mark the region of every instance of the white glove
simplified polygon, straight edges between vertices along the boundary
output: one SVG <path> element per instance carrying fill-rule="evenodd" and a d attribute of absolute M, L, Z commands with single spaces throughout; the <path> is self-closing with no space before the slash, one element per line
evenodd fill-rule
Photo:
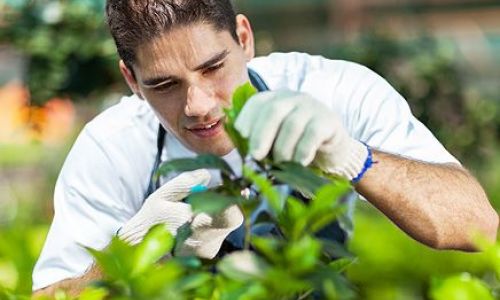
<path fill-rule="evenodd" d="M 351 138 L 342 125 L 338 117 L 330 108 L 306 94 L 283 90 L 277 91 L 260 93 L 251 97 L 236 120 L 235 126 L 242 136 L 250 139 L 250 153 L 255 159 L 260 160 L 266 157 L 273 147 L 273 158 L 277 161 L 294 161 L 306 166 L 313 163 L 324 171 L 351 180 L 357 177 L 363 169 L 368 156 L 368 148 L 360 142 Z"/>
<path fill-rule="evenodd" d="M 123 240 L 131 244 L 136 244 L 140 242 L 151 227 L 157 224 L 165 224 L 170 232 L 176 236 L 178 228 L 187 223 L 191 223 L 192 235 L 185 242 L 180 251 L 180 255 L 195 255 L 204 258 L 211 259 L 217 254 L 225 238 L 242 224 L 243 216 L 238 208 L 234 206 L 228 208 L 220 214 L 213 217 L 203 213 L 194 216 L 190 205 L 180 201 L 189 195 L 192 188 L 198 185 L 207 185 L 210 180 L 210 173 L 204 169 L 183 173 L 165 184 L 147 198 L 143 206 L 120 230 L 118 236 Z"/>

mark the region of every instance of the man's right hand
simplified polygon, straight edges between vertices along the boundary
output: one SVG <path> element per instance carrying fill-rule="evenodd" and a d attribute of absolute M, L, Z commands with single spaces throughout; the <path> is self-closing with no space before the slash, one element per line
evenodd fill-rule
<path fill-rule="evenodd" d="M 210 180 L 210 173 L 204 169 L 183 173 L 165 184 L 147 198 L 143 206 L 134 217 L 127 222 L 119 231 L 118 237 L 131 244 L 136 244 L 140 242 L 151 227 L 157 224 L 165 224 L 170 232 L 175 236 L 179 227 L 187 223 L 191 223 L 192 234 L 180 249 L 180 255 L 195 255 L 199 257 L 211 259 L 217 254 L 226 237 L 243 223 L 243 216 L 237 206 L 230 206 L 220 214 L 213 216 L 202 213 L 194 215 L 190 205 L 181 201 L 191 193 L 192 188 L 199 185 L 206 186 Z"/>

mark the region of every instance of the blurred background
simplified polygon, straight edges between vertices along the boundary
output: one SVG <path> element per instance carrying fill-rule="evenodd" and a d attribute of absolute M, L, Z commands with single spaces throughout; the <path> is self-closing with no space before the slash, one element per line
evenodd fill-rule
<path fill-rule="evenodd" d="M 355 61 L 370 67 L 388 80 L 408 101 L 415 115 L 429 127 L 449 150 L 480 179 L 495 207 L 500 209 L 500 1 L 463 0 L 235 0 L 236 8 L 249 16 L 255 31 L 257 52 L 262 56 L 274 51 L 303 51 L 332 58 Z M 120 95 L 129 93 L 118 72 L 116 50 L 105 26 L 103 15 L 103 0 L 56 1 L 52 0 L 0 0 L 0 290 L 8 290 L 18 294 L 29 294 L 31 287 L 31 271 L 41 248 L 53 214 L 52 194 L 56 178 L 65 156 L 83 124 L 118 100 Z M 410 239 L 367 203 L 360 203 L 357 209 L 354 238 L 349 247 L 358 257 L 357 263 L 349 269 L 348 276 L 357 286 L 361 299 L 432 299 L 435 288 L 465 284 L 464 291 L 484 287 L 498 293 L 499 286 L 493 272 L 500 263 L 500 254 L 491 253 L 475 254 L 431 250 Z"/>

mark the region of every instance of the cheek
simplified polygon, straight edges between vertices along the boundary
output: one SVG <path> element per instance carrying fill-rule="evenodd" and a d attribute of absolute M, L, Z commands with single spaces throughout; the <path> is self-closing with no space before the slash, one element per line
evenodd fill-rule
<path fill-rule="evenodd" d="M 226 75 L 223 80 L 222 78 L 219 82 L 218 95 L 220 99 L 224 99 L 225 106 L 230 106 L 232 101 L 232 96 L 235 89 L 244 84 L 247 80 L 246 69 L 241 70 L 237 69 L 238 70 L 232 70 L 231 75 Z"/>
<path fill-rule="evenodd" d="M 172 130 L 177 130 L 181 126 L 180 122 L 184 112 L 183 108 L 180 101 L 172 101 L 166 97 L 162 97 L 158 95 L 145 95 L 148 102 L 155 112 L 157 116 L 166 127 Z"/>

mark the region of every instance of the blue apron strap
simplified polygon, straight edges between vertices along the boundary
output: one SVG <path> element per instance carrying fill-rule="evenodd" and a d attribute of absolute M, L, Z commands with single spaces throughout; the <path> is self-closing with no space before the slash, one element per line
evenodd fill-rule
<path fill-rule="evenodd" d="M 258 73 L 251 69 L 248 69 L 248 73 L 249 75 L 250 81 L 252 84 L 259 92 L 268 91 L 270 90 L 266 84 L 263 80 L 259 75 Z"/>
<path fill-rule="evenodd" d="M 157 153 L 151 174 L 150 173 L 150 178 L 149 182 L 148 187 L 144 196 L 144 200 L 160 187 L 160 181 L 159 177 L 156 177 L 155 174 L 159 168 L 161 161 L 162 151 L 164 147 L 165 139 L 166 132 L 162 125 L 160 124 L 158 128 L 157 139 Z"/>

